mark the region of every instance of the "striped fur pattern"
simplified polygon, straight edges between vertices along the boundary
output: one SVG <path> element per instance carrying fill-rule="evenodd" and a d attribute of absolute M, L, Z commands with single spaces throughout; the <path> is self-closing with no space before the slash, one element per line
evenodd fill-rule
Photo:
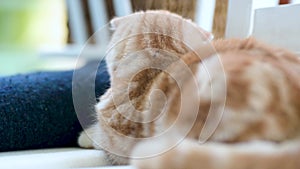
<path fill-rule="evenodd" d="M 149 158 L 137 159 L 130 159 L 107 153 L 108 161 L 113 164 L 128 164 L 128 162 L 141 169 L 163 169 L 167 168 L 178 169 L 198 168 L 213 169 L 239 169 L 243 168 L 264 169 L 280 168 L 285 169 L 300 169 L 300 162 L 298 158 L 300 154 L 300 60 L 293 54 L 283 49 L 275 48 L 257 41 L 252 38 L 246 39 L 218 40 L 211 42 L 218 54 L 204 46 L 198 49 L 203 51 L 202 60 L 184 44 L 179 40 L 183 38 L 183 30 L 176 30 L 185 19 L 165 11 L 146 11 L 135 17 L 116 18 L 112 22 L 112 26 L 115 31 L 111 41 L 109 52 L 107 58 L 108 69 L 111 76 L 111 87 L 101 98 L 96 107 L 98 122 L 79 137 L 79 144 L 83 147 L 91 147 L 108 150 L 116 150 L 128 155 L 141 156 L 156 149 L 167 147 L 174 142 L 176 136 L 169 135 L 159 140 L 145 141 L 127 141 L 124 136 L 135 138 L 145 138 L 161 134 L 170 127 L 179 130 L 192 123 L 194 124 L 186 137 L 180 144 L 169 151 Z M 222 118 L 216 130 L 207 142 L 202 145 L 198 144 L 198 138 L 207 117 L 212 101 L 218 102 L 218 98 L 212 97 L 210 91 L 211 84 L 226 93 L 226 102 Z M 172 66 L 172 64 L 181 59 L 188 67 L 200 88 L 196 89 L 190 86 L 191 79 L 189 72 L 179 66 Z M 190 117 L 189 109 L 195 101 L 199 102 L 198 114 L 196 118 Z M 193 93 L 199 96 L 201 100 L 195 100 L 183 93 L 189 90 L 197 90 Z M 176 75 L 176 79 L 160 69 L 151 68 L 151 64 L 162 69 L 170 68 L 171 72 Z M 223 72 L 226 76 L 226 88 L 221 87 L 220 77 Z M 174 127 L 173 125 L 180 113 L 184 115 Z M 220 60 L 222 64 L 222 69 L 216 66 Z M 143 34 L 147 32 L 159 32 L 159 34 Z M 164 96 L 159 92 L 155 92 L 157 88 L 163 92 Z M 174 37 L 163 36 L 164 32 Z M 182 102 L 185 108 L 180 111 Z M 210 78 L 205 72 L 210 71 Z M 92 141 L 88 139 L 87 135 L 91 136 Z M 210 36 L 206 32 L 204 38 Z M 117 136 L 114 132 L 121 133 Z M 132 37 L 124 40 L 128 36 Z"/>

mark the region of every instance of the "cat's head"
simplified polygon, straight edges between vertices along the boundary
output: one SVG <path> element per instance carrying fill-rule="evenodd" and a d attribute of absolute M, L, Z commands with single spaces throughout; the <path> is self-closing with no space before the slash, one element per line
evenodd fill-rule
<path fill-rule="evenodd" d="M 113 71 L 117 69 L 117 64 L 129 55 L 138 51 L 149 50 L 145 53 L 150 53 L 149 56 L 156 56 L 158 50 L 169 52 L 179 57 L 191 50 L 196 46 L 205 41 L 209 41 L 213 38 L 212 34 L 204 30 L 188 19 L 186 19 L 176 14 L 162 10 L 151 11 L 147 11 L 137 12 L 127 16 L 115 18 L 110 22 L 110 28 L 114 31 L 109 46 L 109 53 L 106 60 L 107 62 L 110 74 L 112 75 Z M 145 61 L 143 57 L 142 61 L 134 61 L 141 63 Z M 140 57 L 136 59 L 142 59 L 142 57 Z"/>
<path fill-rule="evenodd" d="M 133 13 L 133 14 L 121 17 L 117 17 L 113 18 L 110 22 L 110 29 L 114 31 L 118 31 L 118 30 L 122 31 L 126 30 L 123 28 L 132 28 L 133 31 L 135 26 L 136 27 L 141 27 L 141 33 L 144 29 L 145 32 L 152 31 L 158 31 L 158 33 L 161 33 L 160 30 L 167 30 L 176 29 L 180 30 L 179 26 L 182 26 L 182 22 L 185 22 L 185 24 L 188 24 L 193 27 L 196 27 L 201 34 L 202 34 L 204 39 L 211 40 L 213 39 L 213 34 L 205 30 L 197 25 L 190 19 L 188 19 L 184 18 L 177 14 L 164 10 L 148 10 L 146 11 L 142 11 Z M 146 26 L 150 29 L 144 28 L 141 26 Z M 156 29 L 152 27 L 157 27 L 160 29 Z M 177 32 L 180 33 L 180 31 Z"/>

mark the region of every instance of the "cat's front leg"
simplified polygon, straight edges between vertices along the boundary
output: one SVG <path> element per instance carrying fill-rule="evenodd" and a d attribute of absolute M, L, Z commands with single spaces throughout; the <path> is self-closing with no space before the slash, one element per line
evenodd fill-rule
<path fill-rule="evenodd" d="M 105 142 L 109 139 L 107 139 L 107 135 L 104 135 L 102 130 L 100 130 L 99 123 L 95 123 L 97 124 L 93 125 L 86 129 L 82 132 L 81 133 L 78 139 L 78 143 L 80 147 L 84 148 L 88 148 L 90 149 L 95 148 L 95 149 L 104 151 L 105 154 L 103 163 L 101 164 L 104 165 L 117 165 L 124 164 L 122 165 L 128 164 L 128 158 L 119 156 L 109 152 L 101 147 L 101 146 L 105 146 L 103 142 Z"/>

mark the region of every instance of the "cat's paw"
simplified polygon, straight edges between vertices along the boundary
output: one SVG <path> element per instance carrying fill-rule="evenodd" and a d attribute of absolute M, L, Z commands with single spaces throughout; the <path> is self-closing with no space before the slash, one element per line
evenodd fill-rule
<path fill-rule="evenodd" d="M 78 145 L 83 148 L 93 148 L 93 142 L 85 131 L 81 132 L 81 133 L 78 139 Z"/>

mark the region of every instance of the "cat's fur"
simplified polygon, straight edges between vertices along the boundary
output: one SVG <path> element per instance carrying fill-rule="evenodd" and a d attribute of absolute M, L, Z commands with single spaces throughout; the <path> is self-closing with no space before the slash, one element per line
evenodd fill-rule
<path fill-rule="evenodd" d="M 100 98 L 100 102 L 96 106 L 98 122 L 79 137 L 79 144 L 86 148 L 92 146 L 87 141 L 86 133 L 92 137 L 94 148 L 100 148 L 120 151 L 124 154 L 132 155 L 137 158 L 155 150 L 162 150 L 172 144 L 185 127 L 192 123 L 192 128 L 187 134 L 186 139 L 169 151 L 149 158 L 137 159 L 132 159 L 131 163 L 140 169 L 163 169 L 167 168 L 178 169 L 196 168 L 215 169 L 239 169 L 243 168 L 264 169 L 272 168 L 289 169 L 300 169 L 300 138 L 300 61 L 295 55 L 282 49 L 275 48 L 256 41 L 252 38 L 241 40 L 220 40 L 211 42 L 219 55 L 215 54 L 208 45 L 200 47 L 202 60 L 184 44 L 178 40 L 183 38 L 184 30 L 174 30 L 180 27 L 181 22 L 173 22 L 172 18 L 179 18 L 183 23 L 187 21 L 178 16 L 164 11 L 150 11 L 141 13 L 138 18 L 129 17 L 113 20 L 115 31 L 110 44 L 112 48 L 107 58 L 108 69 L 111 76 L 111 88 Z M 223 117 L 214 133 L 204 145 L 198 144 L 198 139 L 208 115 L 209 109 L 213 102 L 218 107 L 223 107 L 219 97 L 212 97 L 210 86 L 215 86 L 220 93 L 225 93 L 226 99 Z M 113 134 L 116 131 L 126 136 L 141 138 L 145 138 L 163 133 L 169 127 L 178 132 L 176 136 L 168 135 L 160 139 L 139 142 L 123 140 L 124 136 Z M 127 164 L 129 159 L 108 153 L 108 158 L 112 163 L 121 164 Z M 197 101 L 199 105 L 197 118 L 192 117 L 188 109 Z M 168 73 L 155 69 L 142 69 L 152 65 L 168 69 L 177 77 L 171 77 Z M 155 31 L 161 33 L 168 31 L 176 39 L 158 34 L 138 34 L 149 31 Z M 180 59 L 189 67 L 190 72 L 179 66 L 173 65 Z M 196 78 L 198 88 L 192 88 L 190 73 Z M 175 54 L 177 57 L 159 51 L 154 53 L 150 48 L 160 49 Z M 134 34 L 138 35 L 128 39 L 119 45 L 114 46 L 119 41 Z M 159 93 L 152 92 L 156 89 L 160 89 L 166 96 L 162 98 Z M 130 54 L 141 50 L 144 52 L 125 58 Z M 194 90 L 195 97 L 186 94 L 191 94 L 190 90 Z M 180 113 L 184 114 L 181 119 L 177 119 Z M 225 73 L 226 84 L 222 81 Z M 219 64 L 218 55 L 223 66 Z M 126 117 L 122 116 L 122 112 L 126 114 Z M 157 116 L 158 120 L 152 121 Z M 130 105 L 134 105 L 134 111 Z M 210 73 L 209 77 L 205 71 Z M 194 98 L 199 96 L 200 100 Z M 208 33 L 204 32 L 207 38 Z M 159 116 L 162 111 L 163 115 Z"/>

